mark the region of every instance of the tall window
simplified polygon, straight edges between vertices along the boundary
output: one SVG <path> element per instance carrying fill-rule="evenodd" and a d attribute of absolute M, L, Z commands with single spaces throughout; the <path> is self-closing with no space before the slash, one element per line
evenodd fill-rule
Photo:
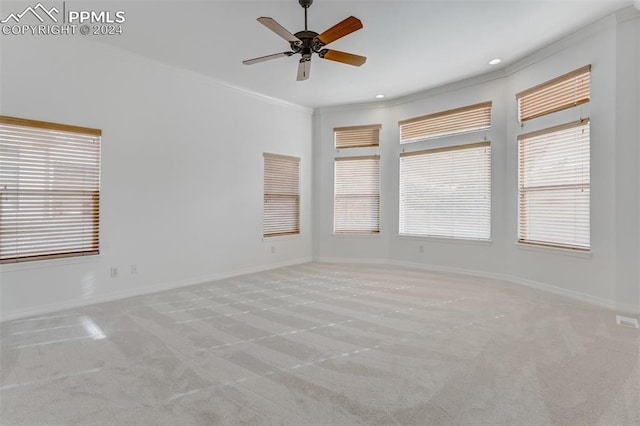
<path fill-rule="evenodd" d="M 579 250 L 590 250 L 590 122 L 586 117 L 577 121 L 526 133 L 518 136 L 519 170 L 519 182 L 518 242 Z M 548 115 L 589 102 L 590 98 L 590 65 L 588 65 L 517 94 L 520 121 L 524 123 L 539 117 Z"/>
<path fill-rule="evenodd" d="M 370 156 L 366 157 L 338 157 L 335 161 L 334 233 L 367 233 L 372 234 L 380 232 L 380 163 L 379 156 Z"/>
<path fill-rule="evenodd" d="M 588 249 L 590 244 L 590 142 L 589 122 L 586 120 L 519 136 L 519 242 L 539 244 L 579 249 Z"/>
<path fill-rule="evenodd" d="M 264 158 L 264 198 L 263 221 L 263 236 L 267 237 L 300 234 L 300 204 L 299 181 L 299 158 L 265 153 Z"/>
<path fill-rule="evenodd" d="M 340 153 L 346 149 L 350 156 L 339 156 L 335 157 L 334 192 L 334 234 L 378 234 L 380 230 L 380 157 L 374 151 L 379 145 L 380 124 L 367 125 L 335 128 L 334 132 L 336 149 Z M 361 148 L 357 151 L 363 155 L 352 156 L 353 148 Z"/>
<path fill-rule="evenodd" d="M 462 145 L 459 134 L 479 132 L 490 128 L 492 102 L 488 101 L 405 120 L 399 122 L 401 144 L 424 145 L 433 143 L 432 139 L 441 137 L 440 147 L 400 153 L 400 183 L 399 234 L 404 235 L 485 240 L 490 239 L 491 219 L 491 147 L 488 141 Z"/>
<path fill-rule="evenodd" d="M 400 225 L 399 234 L 404 235 L 427 236 L 467 239 L 490 239 L 491 199 L 491 150 L 489 141 L 474 144 L 455 146 L 400 154 Z"/>
<path fill-rule="evenodd" d="M 5 263 L 73 256 L 99 254 L 100 149 L 101 130 L 0 116 L 0 262 Z"/>

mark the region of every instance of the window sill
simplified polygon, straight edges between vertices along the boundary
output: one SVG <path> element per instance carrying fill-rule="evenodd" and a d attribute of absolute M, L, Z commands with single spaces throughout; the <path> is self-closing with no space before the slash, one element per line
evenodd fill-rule
<path fill-rule="evenodd" d="M 546 254 L 561 255 L 572 257 L 583 258 L 592 258 L 592 251 L 583 251 L 570 249 L 566 248 L 543 246 L 539 245 L 516 242 L 516 247 L 521 250 L 537 252 Z"/>
<path fill-rule="evenodd" d="M 301 236 L 300 232 L 299 234 L 293 234 L 279 235 L 269 236 L 267 237 L 263 236 L 262 239 L 263 242 L 280 241 L 293 239 L 297 239 L 301 237 Z"/>
<path fill-rule="evenodd" d="M 70 265 L 98 263 L 100 259 L 100 254 L 82 256 L 68 257 L 53 259 L 37 260 L 13 263 L 0 264 L 0 272 L 9 272 L 45 268 L 61 267 Z"/>
<path fill-rule="evenodd" d="M 331 234 L 332 237 L 345 238 L 356 238 L 360 239 L 362 238 L 366 239 L 375 238 L 373 239 L 378 239 L 382 237 L 381 233 L 335 233 L 335 232 Z"/>
<path fill-rule="evenodd" d="M 407 235 L 399 234 L 397 238 L 406 239 L 424 241 L 438 243 L 457 244 L 474 245 L 485 246 L 489 246 L 493 244 L 493 240 L 468 239 L 456 238 L 437 237 L 431 236 Z"/>

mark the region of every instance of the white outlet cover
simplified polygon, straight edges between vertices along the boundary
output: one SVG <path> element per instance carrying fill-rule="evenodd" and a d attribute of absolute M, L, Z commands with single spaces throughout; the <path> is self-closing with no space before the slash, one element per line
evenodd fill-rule
<path fill-rule="evenodd" d="M 639 324 L 638 319 L 619 315 L 617 316 L 616 317 L 616 323 L 619 325 L 635 328 L 640 328 Z"/>

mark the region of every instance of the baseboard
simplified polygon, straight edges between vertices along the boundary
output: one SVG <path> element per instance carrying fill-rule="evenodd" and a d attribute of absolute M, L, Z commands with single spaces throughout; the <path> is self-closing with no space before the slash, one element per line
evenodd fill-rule
<path fill-rule="evenodd" d="M 501 280 L 562 296 L 585 303 L 635 315 L 640 315 L 640 306 L 632 304 L 625 304 L 535 281 L 505 274 L 428 264 L 387 259 L 341 258 L 319 257 L 315 258 L 305 257 L 282 262 L 257 266 L 170 282 L 104 295 L 90 299 L 77 299 L 61 303 L 44 305 L 28 309 L 3 312 L 0 321 L 1 322 L 37 315 L 49 314 L 58 311 L 107 302 L 179 288 L 265 271 L 316 261 L 327 263 L 392 265 L 436 272 L 454 273 L 469 276 Z"/>
<path fill-rule="evenodd" d="M 373 264 L 388 265 L 390 264 L 389 260 L 385 259 L 373 259 L 351 258 L 342 258 L 320 257 L 316 257 L 313 260 L 318 262 L 329 263 L 358 264 Z"/>
<path fill-rule="evenodd" d="M 640 315 L 640 306 L 632 304 L 621 303 L 587 294 L 532 280 L 506 274 L 452 267 L 396 260 L 392 259 L 354 259 L 324 258 L 320 257 L 313 259 L 319 262 L 361 264 L 384 264 L 388 265 L 406 267 L 434 272 L 453 273 L 468 276 L 501 280 L 554 294 L 565 297 L 588 304 L 597 306 L 621 312 L 630 313 L 636 315 Z"/>
<path fill-rule="evenodd" d="M 274 269 L 307 263 L 313 260 L 310 256 L 286 261 L 212 274 L 180 280 L 167 282 L 120 292 L 116 292 L 95 297 L 88 299 L 76 299 L 60 303 L 48 304 L 26 309 L 9 311 L 1 314 L 0 322 L 3 322 L 38 315 L 50 314 L 59 311 L 113 301 L 142 295 L 146 295 L 168 290 L 220 280 Z"/>

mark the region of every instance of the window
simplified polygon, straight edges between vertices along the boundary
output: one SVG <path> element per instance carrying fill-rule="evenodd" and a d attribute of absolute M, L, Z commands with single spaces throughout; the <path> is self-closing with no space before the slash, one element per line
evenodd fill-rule
<path fill-rule="evenodd" d="M 519 223 L 518 232 L 519 242 L 584 250 L 588 250 L 590 246 L 590 131 L 588 119 L 519 136 Z"/>
<path fill-rule="evenodd" d="M 334 233 L 367 233 L 372 234 L 380 232 L 380 163 L 379 156 L 367 156 L 365 157 L 340 157 L 335 159 L 334 222 Z"/>
<path fill-rule="evenodd" d="M 479 143 L 400 154 L 400 235 L 428 236 L 485 240 L 490 238 L 491 200 L 491 150 L 489 141 Z"/>
<path fill-rule="evenodd" d="M 518 101 L 519 115 L 520 122 L 522 122 L 589 102 L 590 98 L 590 76 L 591 64 L 541 84 L 521 92 L 516 95 Z"/>
<path fill-rule="evenodd" d="M 0 116 L 0 262 L 5 263 L 73 256 L 99 254 L 100 149 L 101 130 Z"/>
<path fill-rule="evenodd" d="M 349 234 L 376 234 L 380 232 L 380 157 L 376 155 L 369 155 L 365 152 L 360 156 L 339 157 L 335 158 L 334 191 L 334 233 Z M 379 146 L 380 124 L 334 128 L 336 149 L 355 148 L 375 148 Z M 364 149 L 371 153 L 372 149 Z"/>
<path fill-rule="evenodd" d="M 264 158 L 264 199 L 263 222 L 263 237 L 300 234 L 300 204 L 299 181 L 299 158 L 265 153 Z"/>
<path fill-rule="evenodd" d="M 490 128 L 491 124 L 491 101 L 463 107 L 405 120 L 399 122 L 400 130 L 400 143 L 403 144 L 428 139 L 476 131 Z"/>
<path fill-rule="evenodd" d="M 374 147 L 379 145 L 379 133 L 381 126 L 379 125 L 366 125 L 362 126 L 357 126 L 337 128 L 334 129 L 335 145 L 336 149 L 363 147 Z"/>
<path fill-rule="evenodd" d="M 519 200 L 518 213 L 518 242 L 523 243 L 586 251 L 590 249 L 590 122 L 582 117 L 583 108 L 579 108 L 580 120 L 539 130 L 534 126 L 534 130 L 518 137 L 519 168 L 518 175 Z M 590 64 L 558 77 L 516 94 L 520 123 L 536 122 L 535 118 L 550 115 L 551 124 L 560 116 L 554 113 L 590 102 Z"/>

